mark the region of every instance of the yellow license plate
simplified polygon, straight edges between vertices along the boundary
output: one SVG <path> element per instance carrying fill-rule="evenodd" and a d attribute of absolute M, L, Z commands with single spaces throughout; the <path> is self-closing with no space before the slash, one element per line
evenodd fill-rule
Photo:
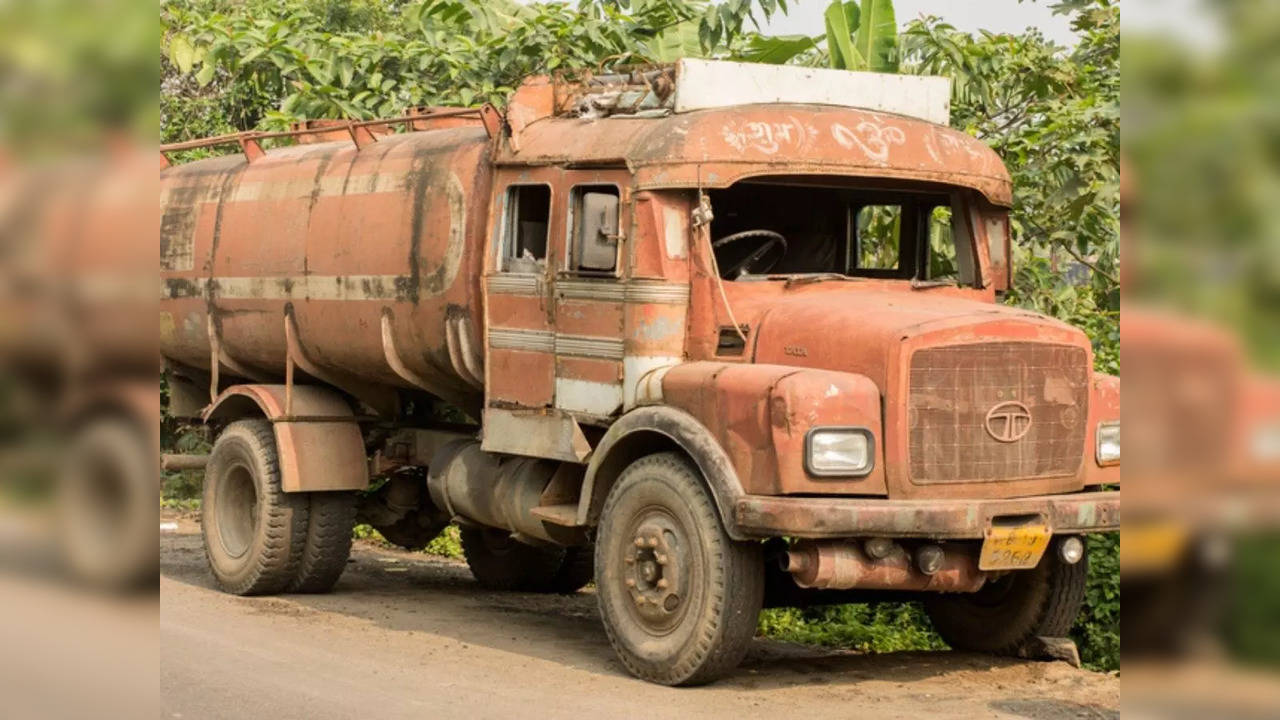
<path fill-rule="evenodd" d="M 1048 545 L 1051 533 L 1048 527 L 1041 523 L 1009 525 L 994 524 L 986 530 L 980 556 L 979 569 L 984 570 L 1007 570 L 1030 569 L 1037 566 Z"/>

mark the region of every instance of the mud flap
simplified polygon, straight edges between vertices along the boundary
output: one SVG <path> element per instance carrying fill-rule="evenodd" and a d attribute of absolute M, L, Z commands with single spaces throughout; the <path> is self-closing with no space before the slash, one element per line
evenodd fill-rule
<path fill-rule="evenodd" d="M 1037 636 L 1025 644 L 1018 652 L 1019 657 L 1030 659 L 1051 660 L 1061 660 L 1076 668 L 1082 667 L 1078 649 L 1072 638 Z"/>

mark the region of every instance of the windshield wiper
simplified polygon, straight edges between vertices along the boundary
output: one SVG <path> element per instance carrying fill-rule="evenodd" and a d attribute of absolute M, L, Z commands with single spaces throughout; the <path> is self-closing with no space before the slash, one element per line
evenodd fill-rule
<path fill-rule="evenodd" d="M 929 289 L 933 288 L 942 287 L 955 286 L 954 281 L 940 280 L 927 280 L 912 279 L 910 286 L 913 290 Z"/>
<path fill-rule="evenodd" d="M 827 280 L 849 280 L 853 279 L 843 274 L 830 272 L 828 273 L 814 273 L 788 277 L 786 281 L 786 287 L 805 284 Z"/>

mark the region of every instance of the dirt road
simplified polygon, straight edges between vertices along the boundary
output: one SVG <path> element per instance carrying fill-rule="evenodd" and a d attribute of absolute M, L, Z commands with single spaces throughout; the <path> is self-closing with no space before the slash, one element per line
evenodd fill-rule
<path fill-rule="evenodd" d="M 377 718 L 578 718 L 620 719 L 800 717 L 805 718 L 1031 718 L 1039 720 L 1118 718 L 1119 680 L 1054 663 L 1020 662 L 953 653 L 908 653 L 874 656 L 832 652 L 759 640 L 737 675 L 707 688 L 671 689 L 632 680 L 615 660 L 598 620 L 593 594 L 566 597 L 484 592 L 475 586 L 464 564 L 360 545 L 333 594 L 239 599 L 216 591 L 205 565 L 197 523 L 183 518 L 175 531 L 162 532 L 160 673 L 163 718 L 203 718 Z"/>

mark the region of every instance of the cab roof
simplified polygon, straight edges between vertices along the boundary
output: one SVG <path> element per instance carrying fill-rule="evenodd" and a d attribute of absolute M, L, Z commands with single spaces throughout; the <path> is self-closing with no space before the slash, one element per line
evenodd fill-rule
<path fill-rule="evenodd" d="M 505 165 L 627 166 L 635 175 L 638 189 L 679 188 L 722 188 L 747 178 L 768 175 L 831 175 L 925 181 L 970 188 L 979 192 L 994 204 L 1007 207 L 1011 204 L 1011 177 L 998 155 L 980 140 L 945 126 L 895 114 L 835 106 L 773 103 L 712 109 L 654 117 L 617 116 L 598 118 L 542 116 L 525 125 L 513 123 L 513 136 L 497 151 L 496 162 Z"/>

